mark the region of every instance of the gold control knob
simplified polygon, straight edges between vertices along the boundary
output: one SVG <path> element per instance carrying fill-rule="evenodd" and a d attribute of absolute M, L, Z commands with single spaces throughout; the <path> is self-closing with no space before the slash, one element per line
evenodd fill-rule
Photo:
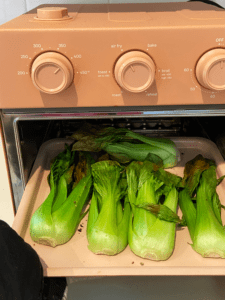
<path fill-rule="evenodd" d="M 204 87 L 211 90 L 222 91 L 220 90 L 225 90 L 225 49 L 213 49 L 204 54 L 199 60 L 196 67 L 196 76 L 200 84 Z"/>
<path fill-rule="evenodd" d="M 61 54 L 53 52 L 46 52 L 37 57 L 34 61 L 32 66 L 31 73 L 32 80 L 36 88 L 45 93 L 52 94 L 60 93 L 68 87 L 71 83 L 73 79 L 73 68 L 69 60 Z"/>
<path fill-rule="evenodd" d="M 155 65 L 153 61 L 150 56 L 149 56 L 143 52 L 139 51 L 130 51 L 121 56 L 116 63 L 114 71 L 116 81 L 121 87 L 130 92 L 137 93 L 142 92 L 149 88 L 153 82 L 155 77 Z"/>
<path fill-rule="evenodd" d="M 67 8 L 61 7 L 45 7 L 37 9 L 37 15 L 35 18 L 36 20 L 45 21 L 61 21 L 70 19 L 72 18 L 68 15 L 68 11 Z"/>

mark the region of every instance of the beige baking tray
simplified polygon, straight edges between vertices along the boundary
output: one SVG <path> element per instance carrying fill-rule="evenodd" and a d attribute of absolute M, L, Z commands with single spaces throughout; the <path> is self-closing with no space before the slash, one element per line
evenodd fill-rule
<path fill-rule="evenodd" d="M 48 246 L 40 245 L 32 241 L 29 234 L 29 226 L 31 217 L 34 212 L 46 198 L 49 192 L 49 188 L 47 182 L 47 176 L 49 173 L 50 160 L 60 152 L 64 150 L 65 139 L 54 139 L 43 144 L 36 159 L 30 178 L 26 186 L 24 194 L 13 224 L 13 227 L 21 237 L 35 249 L 41 260 L 44 270 L 44 276 L 98 276 L 163 275 L 225 275 L 225 259 L 207 258 L 203 258 L 193 250 L 189 244 L 191 241 L 187 228 L 177 230 L 176 235 L 175 249 L 171 257 L 166 261 L 152 261 L 135 256 L 131 251 L 129 246 L 121 253 L 115 256 L 94 255 L 87 247 L 86 229 L 87 219 L 87 215 L 82 221 L 72 239 L 66 244 L 52 248 Z M 219 177 L 225 174 L 225 163 L 216 145 L 207 139 L 199 138 L 173 138 L 181 154 L 181 160 L 177 166 L 169 171 L 182 176 L 185 163 L 199 154 L 216 161 L 218 176 Z M 218 193 L 223 204 L 225 204 L 225 180 L 218 186 Z M 222 218 L 225 222 L 225 212 L 222 210 Z"/>

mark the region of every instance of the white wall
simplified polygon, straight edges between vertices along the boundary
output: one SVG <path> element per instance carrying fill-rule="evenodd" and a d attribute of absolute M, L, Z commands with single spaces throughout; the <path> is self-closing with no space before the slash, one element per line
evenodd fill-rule
<path fill-rule="evenodd" d="M 84 3 L 124 3 L 129 2 L 127 3 L 138 2 L 186 2 L 186 0 L 152 0 L 97 0 L 0 0 L 0 24 L 2 24 L 28 11 L 36 7 L 41 4 L 63 4 Z M 225 0 L 216 0 L 213 2 L 216 2 L 222 6 L 225 7 Z"/>
<path fill-rule="evenodd" d="M 24 0 L 0 0 L 0 24 L 4 23 L 26 12 L 27 7 L 26 6 L 26 1 Z"/>

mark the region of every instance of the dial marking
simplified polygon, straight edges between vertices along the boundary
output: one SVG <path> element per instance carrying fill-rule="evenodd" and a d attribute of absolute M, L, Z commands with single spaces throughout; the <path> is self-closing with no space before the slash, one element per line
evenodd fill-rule
<path fill-rule="evenodd" d="M 60 69 L 61 68 L 59 68 L 55 70 L 54 74 L 57 74 Z"/>
<path fill-rule="evenodd" d="M 135 70 L 131 64 L 130 66 L 133 72 L 135 72 Z"/>
<path fill-rule="evenodd" d="M 224 61 L 222 59 L 220 63 L 220 68 L 223 69 L 224 65 Z"/>

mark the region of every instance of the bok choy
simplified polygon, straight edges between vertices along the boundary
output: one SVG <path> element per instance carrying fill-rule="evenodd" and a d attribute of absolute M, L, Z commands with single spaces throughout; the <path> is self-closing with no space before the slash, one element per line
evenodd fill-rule
<path fill-rule="evenodd" d="M 135 254 L 141 257 L 153 260 L 165 260 L 169 258 L 173 252 L 175 241 L 175 236 L 176 222 L 180 220 L 176 214 L 178 199 L 178 193 L 176 188 L 179 184 L 181 180 L 177 175 L 170 174 L 165 171 L 157 170 L 156 165 L 148 161 L 142 162 L 133 162 L 127 167 L 128 195 L 132 209 L 132 213 L 130 219 L 128 237 L 128 242 L 131 249 Z M 166 197 L 163 206 L 167 208 L 163 218 L 160 218 L 148 211 L 151 205 L 160 207 L 160 201 L 162 194 Z M 173 218 L 175 216 L 174 223 L 171 214 L 166 214 L 170 210 Z M 172 180 L 168 180 L 169 177 Z"/>
<path fill-rule="evenodd" d="M 91 164 L 94 162 L 88 153 L 79 153 L 79 161 L 76 167 L 74 162 L 75 156 L 75 152 L 71 152 L 70 148 L 66 145 L 66 150 L 58 155 L 51 166 L 49 180 L 50 188 L 50 192 L 47 198 L 39 207 L 32 216 L 30 224 L 30 235 L 33 241 L 35 242 L 53 247 L 66 243 L 74 234 L 77 226 L 82 218 L 82 209 L 89 199 L 92 187 Z M 73 169 L 75 170 L 76 178 L 78 174 L 81 165 L 79 177 L 75 179 L 76 184 L 74 186 L 73 173 Z"/>
<path fill-rule="evenodd" d="M 103 150 L 110 154 L 111 158 L 121 163 L 129 163 L 134 160 L 138 161 L 151 160 L 153 156 L 155 161 L 156 157 L 164 168 L 170 168 L 175 166 L 180 159 L 180 154 L 174 142 L 168 139 L 151 138 L 135 133 L 130 130 L 123 128 L 116 129 L 112 127 L 104 128 L 98 126 L 94 126 L 86 123 L 70 137 L 78 141 L 73 144 L 73 150 L 84 151 L 90 151 L 97 152 Z"/>
<path fill-rule="evenodd" d="M 192 242 L 193 242 L 192 247 L 195 251 L 204 257 L 218 257 L 225 258 L 225 232 L 221 218 L 221 204 L 216 189 L 217 185 L 221 182 L 224 176 L 217 180 L 216 167 L 215 162 L 199 155 L 187 163 L 185 168 L 183 181 L 186 187 L 179 193 L 179 204 L 187 224 Z M 195 196 L 194 200 L 196 204 L 192 201 L 194 196 Z"/>
<path fill-rule="evenodd" d="M 125 172 L 118 162 L 105 160 L 96 163 L 92 165 L 92 171 L 94 187 L 88 218 L 87 231 L 88 247 L 93 253 L 98 254 L 114 255 L 124 250 L 128 242 L 128 227 L 130 212 L 130 205 L 126 196 L 127 186 L 127 182 L 125 176 Z"/>

